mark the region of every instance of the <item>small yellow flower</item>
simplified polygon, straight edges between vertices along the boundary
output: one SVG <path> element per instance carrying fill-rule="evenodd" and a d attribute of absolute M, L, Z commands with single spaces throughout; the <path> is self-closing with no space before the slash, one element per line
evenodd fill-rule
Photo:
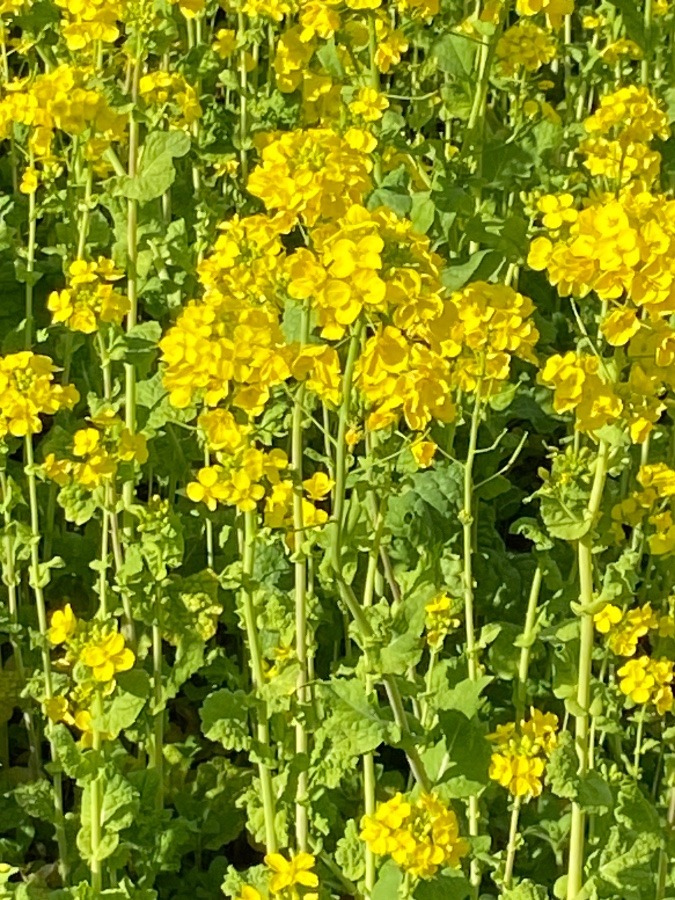
<path fill-rule="evenodd" d="M 438 448 L 434 441 L 416 440 L 410 447 L 411 452 L 417 464 L 421 468 L 426 468 L 430 466 L 433 461 L 436 452 Z"/>
<path fill-rule="evenodd" d="M 606 634 L 616 625 L 621 621 L 623 614 L 620 608 L 608 603 L 599 612 L 594 615 L 594 622 L 597 631 L 602 634 Z"/>
<path fill-rule="evenodd" d="M 85 646 L 80 655 L 80 662 L 92 669 L 93 678 L 99 682 L 104 683 L 112 681 L 116 673 L 131 669 L 135 661 L 134 653 L 125 646 L 124 637 L 119 633 L 113 632 Z"/>
<path fill-rule="evenodd" d="M 72 609 L 70 604 L 66 604 L 63 610 L 56 610 L 52 615 L 49 629 L 47 635 L 50 642 L 55 646 L 66 642 L 70 638 L 77 628 L 77 619 Z"/>
<path fill-rule="evenodd" d="M 386 97 L 374 88 L 370 87 L 364 87 L 359 89 L 356 99 L 349 104 L 349 108 L 353 115 L 359 117 L 367 122 L 372 122 L 382 118 L 384 111 L 389 107 L 389 103 Z"/>
<path fill-rule="evenodd" d="M 38 173 L 34 168 L 30 167 L 23 172 L 22 179 L 19 188 L 20 192 L 29 195 L 36 192 L 39 182 L 39 177 Z"/>
<path fill-rule="evenodd" d="M 643 704 L 648 702 L 656 682 L 654 677 L 649 671 L 649 665 L 650 661 L 648 657 L 641 657 L 636 659 L 630 659 L 616 672 L 621 679 L 619 687 L 622 692 L 637 704 Z"/>
<path fill-rule="evenodd" d="M 316 472 L 312 477 L 303 481 L 303 486 L 310 499 L 314 501 L 320 501 L 328 495 L 334 486 L 335 482 L 326 472 Z"/>
<path fill-rule="evenodd" d="M 263 900 L 263 896 L 254 886 L 244 885 L 241 890 L 241 891 L 236 900 Z"/>
<path fill-rule="evenodd" d="M 300 885 L 312 888 L 318 887 L 318 877 L 312 870 L 315 865 L 315 856 L 305 852 L 300 852 L 288 860 L 280 853 L 273 853 L 266 855 L 264 861 L 274 874 L 270 880 L 270 889 L 272 893 L 280 893 L 286 889 Z"/>

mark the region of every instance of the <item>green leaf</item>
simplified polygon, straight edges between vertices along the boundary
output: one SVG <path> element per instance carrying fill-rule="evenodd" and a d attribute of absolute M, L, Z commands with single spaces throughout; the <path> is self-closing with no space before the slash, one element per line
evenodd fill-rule
<path fill-rule="evenodd" d="M 471 281 L 480 280 L 487 280 L 499 267 L 502 263 L 503 259 L 501 255 L 493 250 L 485 249 L 476 252 L 470 256 L 468 260 L 461 262 L 451 261 L 443 271 L 442 276 L 443 283 L 449 291 L 458 291 Z"/>
<path fill-rule="evenodd" d="M 413 896 L 415 900 L 464 900 L 471 895 L 471 886 L 464 874 L 460 871 L 452 870 L 446 870 L 430 880 L 421 881 L 415 889 Z"/>
<path fill-rule="evenodd" d="M 399 896 L 399 889 L 403 880 L 403 874 L 396 864 L 389 859 L 381 868 L 378 878 L 371 895 L 371 900 L 391 900 Z"/>
<path fill-rule="evenodd" d="M 165 193 L 174 182 L 176 174 L 172 159 L 183 156 L 190 150 L 190 136 L 184 131 L 161 132 L 150 133 L 146 139 L 137 175 L 133 177 L 121 176 L 118 181 L 119 190 L 124 197 L 143 203 L 159 198 Z"/>
<path fill-rule="evenodd" d="M 116 675 L 117 687 L 112 697 L 105 701 L 102 716 L 95 721 L 101 731 L 108 733 L 112 738 L 116 738 L 120 732 L 133 725 L 145 705 L 150 692 L 150 676 L 140 668 Z"/>
<path fill-rule="evenodd" d="M 200 711 L 203 733 L 209 740 L 218 741 L 227 749 L 240 751 L 250 749 L 252 741 L 249 729 L 249 715 L 250 701 L 248 695 L 242 691 L 233 692 L 226 689 L 221 689 L 210 694 L 205 700 Z"/>
<path fill-rule="evenodd" d="M 454 33 L 444 35 L 431 46 L 431 54 L 435 59 L 440 70 L 445 73 L 456 76 L 461 79 L 469 79 L 472 75 L 476 53 L 479 45 L 477 41 L 465 35 Z"/>
<path fill-rule="evenodd" d="M 489 782 L 488 773 L 492 751 L 491 746 L 478 722 L 455 710 L 439 712 L 440 729 L 446 741 L 447 769 L 440 780 L 454 797 L 465 797 L 475 793 Z"/>

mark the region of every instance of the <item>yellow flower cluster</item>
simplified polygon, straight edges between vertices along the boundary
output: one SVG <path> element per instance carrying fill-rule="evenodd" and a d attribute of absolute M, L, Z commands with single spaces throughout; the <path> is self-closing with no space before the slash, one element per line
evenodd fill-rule
<path fill-rule="evenodd" d="M 356 203 L 338 220 L 311 230 L 312 250 L 302 249 L 289 258 L 287 268 L 289 277 L 288 290 L 291 297 L 303 300 L 308 299 L 317 310 L 322 337 L 332 340 L 339 340 L 365 309 L 371 315 L 384 312 L 393 306 L 397 307 L 397 321 L 414 327 L 416 311 L 421 310 L 428 316 L 432 309 L 441 309 L 439 271 L 442 260 L 431 252 L 428 239 L 413 232 L 408 221 L 399 219 L 390 211 L 383 208 L 370 212 Z"/>
<path fill-rule="evenodd" d="M 170 119 L 178 119 L 175 124 L 190 126 L 202 116 L 202 110 L 197 92 L 180 73 L 158 70 L 141 76 L 139 83 L 139 95 L 148 106 L 156 108 L 162 114 L 168 113 Z"/>
<path fill-rule="evenodd" d="M 459 836 L 459 827 L 456 814 L 432 793 L 422 793 L 414 803 L 399 793 L 386 802 L 379 804 L 372 815 L 364 816 L 361 822 L 361 837 L 375 854 L 391 856 L 400 867 L 415 878 L 432 878 L 442 867 L 458 867 L 462 858 L 468 853 L 468 843 Z"/>
<path fill-rule="evenodd" d="M 535 797 L 541 794 L 543 787 L 543 778 L 547 758 L 556 746 L 557 738 L 558 719 L 553 713 L 545 714 L 531 707 L 529 718 L 499 726 L 493 734 L 488 736 L 496 748 L 491 758 L 490 777 L 509 790 L 513 797 Z"/>
<path fill-rule="evenodd" d="M 461 604 L 444 593 L 440 593 L 425 605 L 425 624 L 427 643 L 432 650 L 439 650 L 449 632 L 459 627 L 460 623 L 457 613 L 461 607 Z"/>
<path fill-rule="evenodd" d="M 0 437 L 10 434 L 18 438 L 42 431 L 41 415 L 52 415 L 62 408 L 71 409 L 79 399 L 79 394 L 73 385 L 62 386 L 54 383 L 54 374 L 57 370 L 49 357 L 34 354 L 28 350 L 0 357 Z"/>
<path fill-rule="evenodd" d="M 394 322 L 402 327 L 388 325 L 381 328 L 367 341 L 357 365 L 357 383 L 369 404 L 374 407 L 368 419 L 368 427 L 376 431 L 396 421 L 402 412 L 410 429 L 423 430 L 433 418 L 447 423 L 456 415 L 451 395 L 457 387 L 466 392 L 480 390 L 485 397 L 509 376 L 511 357 L 516 356 L 535 362 L 533 348 L 539 336 L 531 318 L 533 307 L 531 301 L 512 289 L 502 285 L 476 282 L 442 302 L 434 291 L 411 302 L 403 298 L 394 315 Z"/>
<path fill-rule="evenodd" d="M 569 15 L 574 11 L 574 0 L 517 0 L 516 5 L 516 12 L 521 16 L 533 16 L 543 12 L 547 17 L 552 27 L 557 28 L 561 27 L 564 16 Z"/>
<path fill-rule="evenodd" d="M 509 28 L 500 38 L 496 50 L 496 55 L 500 72 L 506 76 L 513 76 L 518 74 L 523 70 L 534 73 L 544 65 L 552 61 L 556 55 L 556 41 L 549 31 L 543 29 L 531 22 L 524 20 Z"/>
<path fill-rule="evenodd" d="M 189 483 L 186 490 L 187 496 L 194 502 L 203 502 L 210 511 L 215 511 L 218 504 L 233 505 L 243 512 L 250 511 L 256 508 L 257 502 L 265 496 L 265 487 L 262 482 L 266 480 L 269 486 L 274 487 L 281 482 L 280 472 L 288 466 L 287 455 L 281 450 L 276 449 L 266 453 L 254 447 L 248 447 L 240 453 L 233 456 L 228 453 L 218 454 L 219 463 L 201 468 L 197 474 L 197 480 Z"/>
<path fill-rule="evenodd" d="M 91 419 L 92 426 L 77 430 L 74 434 L 71 451 L 73 458 L 57 457 L 53 452 L 47 455 L 43 464 L 43 470 L 46 476 L 61 486 L 73 481 L 87 490 L 93 490 L 105 482 L 111 482 L 116 476 L 119 464 L 125 462 L 136 462 L 142 465 L 148 460 L 147 440 L 142 434 L 130 432 L 113 410 L 107 409 Z"/>
<path fill-rule="evenodd" d="M 122 0 L 72 0 L 55 0 L 57 6 L 63 10 L 64 18 L 60 30 L 69 50 L 76 51 L 90 47 L 99 41 L 103 43 L 114 43 L 120 35 L 118 20 L 122 18 L 124 6 Z"/>
<path fill-rule="evenodd" d="M 266 854 L 264 861 L 269 871 L 269 875 L 267 888 L 270 895 L 291 900 L 318 900 L 318 894 L 315 890 L 319 885 L 318 877 L 313 870 L 316 864 L 315 857 L 307 852 L 289 853 L 289 860 L 280 852 Z M 264 900 L 264 895 L 256 888 L 250 885 L 243 885 L 235 900 Z"/>
<path fill-rule="evenodd" d="M 648 656 L 642 656 L 628 661 L 616 671 L 620 679 L 619 685 L 621 692 L 631 699 L 634 703 L 639 705 L 651 703 L 660 716 L 673 709 L 673 694 L 672 685 L 674 674 L 674 665 L 672 661 L 664 658 L 659 660 L 652 659 Z"/>
<path fill-rule="evenodd" d="M 123 277 L 123 273 L 115 268 L 112 260 L 100 256 L 97 261 L 75 260 L 69 266 L 67 287 L 59 291 L 55 291 L 50 294 L 47 303 L 47 308 L 52 314 L 53 323 L 62 323 L 72 330 L 88 334 L 94 333 L 102 323 L 120 323 L 129 310 L 129 301 L 125 295 L 114 289 L 113 283 Z"/>
<path fill-rule="evenodd" d="M 98 144 L 99 149 L 110 141 L 123 139 L 127 119 L 110 108 L 105 98 L 96 90 L 85 87 L 89 76 L 87 70 L 61 65 L 48 73 L 39 75 L 31 82 L 23 80 L 10 82 L 5 87 L 7 94 L 0 102 L 0 140 L 8 136 L 13 123 L 18 123 L 30 127 L 29 149 L 36 157 L 46 160 L 52 156 L 52 144 L 55 130 L 61 130 L 70 135 L 81 135 L 87 128 L 97 134 L 102 143 Z"/>
<path fill-rule="evenodd" d="M 634 656 L 637 650 L 639 640 L 651 631 L 659 629 L 660 625 L 659 618 L 648 603 L 625 612 L 613 604 L 607 603 L 594 617 L 595 628 L 598 632 L 607 636 L 607 642 L 612 652 L 620 656 L 629 657 Z"/>
<path fill-rule="evenodd" d="M 624 539 L 623 524 L 633 528 L 640 526 L 647 531 L 647 542 L 651 553 L 655 556 L 661 556 L 675 552 L 675 523 L 673 501 L 675 497 L 675 471 L 663 462 L 641 466 L 637 478 L 642 490 L 632 492 L 629 496 L 613 507 L 612 514 L 614 531 L 619 541 Z"/>
<path fill-rule="evenodd" d="M 62 721 L 83 731 L 82 739 L 86 746 L 92 744 L 92 705 L 96 696 L 108 696 L 115 690 L 117 674 L 131 669 L 135 662 L 135 655 L 125 644 L 124 636 L 118 632 L 117 625 L 102 624 L 97 621 L 85 621 L 77 618 L 70 604 L 66 604 L 63 609 L 53 611 L 47 636 L 53 647 L 64 645 L 65 654 L 58 664 L 61 671 L 69 673 L 72 682 L 67 690 L 44 701 L 45 710 L 51 721 Z"/>
<path fill-rule="evenodd" d="M 662 156 L 648 146 L 654 136 L 666 140 L 670 132 L 667 115 L 645 87 L 627 86 L 603 97 L 597 111 L 585 121 L 584 126 L 590 137 L 579 145 L 579 151 L 586 157 L 584 164 L 592 176 L 602 176 L 617 184 L 625 184 L 636 178 L 643 185 L 650 185 L 658 178 Z"/>
<path fill-rule="evenodd" d="M 261 152 L 261 164 L 252 172 L 248 182 L 248 192 L 261 199 L 267 209 L 285 213 L 288 227 L 299 221 L 311 227 L 321 218 L 336 219 L 346 214 L 350 206 L 360 203 L 371 188 L 370 174 L 372 163 L 367 154 L 351 146 L 344 137 L 327 128 L 292 131 L 265 137 Z"/>
<path fill-rule="evenodd" d="M 174 407 L 187 408 L 194 399 L 213 407 L 232 393 L 232 404 L 253 416 L 258 415 L 269 398 L 271 388 L 290 376 L 291 355 L 280 326 L 280 313 L 273 296 L 284 263 L 277 231 L 272 241 L 268 240 L 272 226 L 266 227 L 262 217 L 252 217 L 240 226 L 236 220 L 226 226 L 213 255 L 200 266 L 200 277 L 206 291 L 203 301 L 191 301 L 182 311 L 176 323 L 161 340 L 160 347 L 165 366 L 164 381 Z"/>
<path fill-rule="evenodd" d="M 557 354 L 549 358 L 539 375 L 539 381 L 554 390 L 554 407 L 557 413 L 575 412 L 575 428 L 579 431 L 592 434 L 602 427 L 623 420 L 626 424 L 633 442 L 640 443 L 645 440 L 658 420 L 663 408 L 660 398 L 662 386 L 658 378 L 647 373 L 641 366 L 636 364 L 631 367 L 627 381 L 619 382 L 615 368 L 610 360 L 603 360 L 596 356 L 581 352 L 569 351 L 563 355 Z"/>

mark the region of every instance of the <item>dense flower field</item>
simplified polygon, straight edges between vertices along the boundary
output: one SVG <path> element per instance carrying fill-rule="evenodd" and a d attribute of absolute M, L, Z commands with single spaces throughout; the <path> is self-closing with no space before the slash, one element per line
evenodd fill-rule
<path fill-rule="evenodd" d="M 675 9 L 665 0 L 73 0 L 0 0 L 0 898 L 188 900 L 673 900 L 675 893 L 675 140 Z"/>

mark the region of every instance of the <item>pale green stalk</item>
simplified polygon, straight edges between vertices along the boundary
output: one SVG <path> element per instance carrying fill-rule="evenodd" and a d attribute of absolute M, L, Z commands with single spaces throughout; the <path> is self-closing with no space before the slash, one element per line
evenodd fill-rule
<path fill-rule="evenodd" d="M 92 779 L 90 788 L 91 800 L 91 807 L 90 811 L 91 857 L 90 870 L 92 890 L 100 894 L 103 886 L 103 876 L 101 862 L 99 856 L 102 833 L 101 809 L 102 805 L 102 773 L 97 773 Z M 95 723 L 102 712 L 101 697 L 97 690 L 94 701 L 93 708 L 92 748 L 95 753 L 99 753 L 101 749 L 101 734 Z"/>
<path fill-rule="evenodd" d="M 576 700 L 578 713 L 575 718 L 576 746 L 579 764 L 578 775 L 583 776 L 589 771 L 589 730 L 594 629 L 593 616 L 589 610 L 593 601 L 593 529 L 599 513 L 607 473 L 608 447 L 601 440 L 597 453 L 593 483 L 587 511 L 588 531 L 578 542 L 578 557 L 580 588 L 580 604 L 582 608 L 580 619 L 580 641 L 577 692 Z M 572 808 L 567 889 L 567 900 L 575 900 L 582 889 L 585 852 L 585 814 L 578 802 L 574 802 Z"/>
<path fill-rule="evenodd" d="M 240 119 L 240 164 L 242 185 L 245 185 L 248 179 L 248 158 L 246 146 L 248 135 L 248 113 L 247 106 L 248 80 L 246 68 L 246 55 L 244 39 L 246 28 L 245 18 L 243 12 L 239 11 L 238 16 L 238 23 L 237 40 L 240 45 L 239 60 L 239 75 L 240 105 L 239 109 Z"/>
<path fill-rule="evenodd" d="M 162 668 L 163 664 L 161 620 L 162 608 L 161 599 L 161 589 L 158 584 L 155 594 L 155 600 L 154 621 L 152 627 L 153 698 L 155 709 L 153 728 L 153 736 L 152 751 L 150 763 L 152 768 L 156 770 L 158 777 L 158 788 L 155 800 L 157 809 L 162 810 L 164 803 L 164 780 L 163 776 L 164 764 L 163 749 L 164 727 L 163 691 Z"/>
<path fill-rule="evenodd" d="M 513 877 L 513 872 L 518 844 L 518 831 L 519 817 L 521 805 L 521 797 L 515 797 L 513 801 L 508 842 L 503 884 L 503 889 L 508 889 L 512 887 Z"/>
<path fill-rule="evenodd" d="M 15 556 L 16 550 L 13 539 L 10 534 L 10 514 L 8 510 L 9 494 L 7 479 L 4 471 L 0 471 L 0 496 L 5 507 L 4 519 L 5 531 L 3 539 L 5 559 L 3 570 L 3 580 L 7 589 L 8 599 L 8 611 L 10 619 L 13 625 L 18 626 L 18 593 L 17 589 L 20 583 L 20 577 L 15 567 Z M 36 776 L 40 773 L 42 765 L 40 744 L 34 722 L 32 711 L 27 707 L 23 715 L 29 742 L 29 767 Z M 11 643 L 15 667 L 21 686 L 25 685 L 26 678 L 21 643 L 16 637 L 12 634 Z"/>
<path fill-rule="evenodd" d="M 473 681 L 477 680 L 479 674 L 478 657 L 475 634 L 474 585 L 473 560 L 474 504 L 473 469 L 476 455 L 478 430 L 481 416 L 481 383 L 479 380 L 476 390 L 470 426 L 469 444 L 464 468 L 463 491 L 463 506 L 460 516 L 463 534 L 463 576 L 466 650 L 469 678 Z M 472 794 L 468 801 L 469 836 L 477 837 L 479 833 L 479 814 L 478 797 Z M 479 863 L 474 859 L 471 863 L 470 879 L 474 898 L 478 897 L 480 892 L 481 874 Z"/>
<path fill-rule="evenodd" d="M 305 757 L 309 750 L 308 734 L 305 726 L 304 717 L 309 701 L 307 657 L 308 634 L 307 613 L 307 560 L 302 545 L 304 539 L 303 494 L 303 405 L 305 394 L 305 383 L 298 386 L 293 409 L 291 445 L 291 460 L 294 479 L 293 484 L 294 579 L 296 654 L 299 668 L 296 686 L 296 694 L 300 712 L 295 727 L 295 751 L 298 756 Z M 308 848 L 308 772 L 304 770 L 298 773 L 295 809 L 295 827 L 297 850 L 306 852 Z M 301 342 L 307 342 L 309 325 L 308 308 L 302 311 Z"/>
<path fill-rule="evenodd" d="M 524 716 L 527 697 L 528 675 L 532 644 L 536 635 L 535 629 L 537 614 L 538 604 L 543 574 L 541 564 L 538 564 L 533 575 L 528 601 L 524 630 L 522 636 L 522 643 L 519 662 L 516 702 L 516 711 L 518 720 Z"/>
<path fill-rule="evenodd" d="M 652 52 L 653 0 L 645 0 L 644 13 L 644 32 L 647 43 L 647 48 L 644 53 L 641 65 L 641 80 L 643 85 L 648 85 L 650 78 L 650 67 Z"/>
<path fill-rule="evenodd" d="M 33 343 L 34 331 L 34 311 L 33 307 L 34 301 L 33 279 L 36 243 L 36 228 L 37 224 L 36 209 L 36 191 L 32 191 L 28 196 L 29 207 L 28 212 L 28 228 L 25 297 L 25 348 L 29 350 Z M 33 153 L 29 154 L 29 166 L 33 168 L 34 162 Z"/>
<path fill-rule="evenodd" d="M 242 563 L 242 583 L 241 600 L 248 645 L 253 689 L 259 704 L 257 728 L 257 740 L 267 754 L 271 754 L 267 709 L 267 705 L 260 696 L 260 689 L 264 682 L 264 676 L 258 631 L 256 611 L 250 585 L 253 574 L 257 526 L 256 511 L 243 513 L 244 525 Z M 269 765 L 261 759 L 258 763 L 258 773 L 260 781 L 265 825 L 265 845 L 268 853 L 274 852 L 278 849 L 275 826 L 275 802 L 271 771 Z"/>
<path fill-rule="evenodd" d="M 126 320 L 127 333 L 136 326 L 138 318 L 138 200 L 128 198 L 127 205 L 127 296 L 129 307 Z M 136 371 L 133 363 L 125 363 L 125 425 L 132 434 L 136 434 Z M 129 116 L 128 178 L 135 178 L 137 174 L 139 154 L 139 125 L 135 117 L 134 107 Z M 138 101 L 138 89 L 142 64 L 140 48 L 137 49 L 138 56 L 133 65 L 131 79 L 131 100 L 135 107 Z M 131 477 L 123 486 L 123 497 L 125 510 L 132 505 L 134 498 L 134 481 Z"/>
<path fill-rule="evenodd" d="M 53 690 L 51 660 L 47 634 L 48 630 L 44 593 L 40 583 L 40 560 L 39 551 L 40 533 L 39 514 L 32 435 L 26 435 L 24 443 L 25 464 L 24 469 L 28 486 L 31 535 L 30 562 L 30 580 L 35 600 L 39 631 L 41 639 L 41 651 L 44 680 L 45 701 L 49 701 L 53 696 Z M 53 799 L 55 814 L 55 829 L 59 853 L 59 869 L 65 885 L 68 878 L 68 853 L 63 804 L 62 777 L 60 769 L 53 774 Z M 57 762 L 57 755 L 51 736 L 51 724 L 48 724 L 47 733 L 49 738 L 52 762 Z"/>

